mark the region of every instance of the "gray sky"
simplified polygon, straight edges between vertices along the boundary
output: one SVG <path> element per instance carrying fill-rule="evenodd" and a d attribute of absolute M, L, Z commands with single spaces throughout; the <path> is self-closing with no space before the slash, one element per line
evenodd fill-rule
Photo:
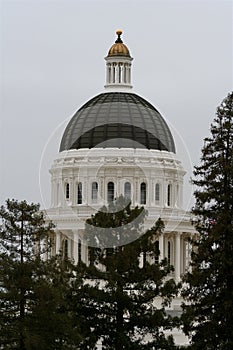
<path fill-rule="evenodd" d="M 0 0 L 1 17 L 0 21 L 1 35 L 1 153 L 0 170 L 1 180 L 0 203 L 4 202 L 6 198 L 24 199 L 49 205 L 50 193 L 50 176 L 48 171 L 58 151 L 62 133 L 68 121 L 77 109 L 90 98 L 102 92 L 105 81 L 105 57 L 116 36 L 115 31 L 119 28 L 123 30 L 122 38 L 134 58 L 132 76 L 134 91 L 152 103 L 161 113 L 168 123 L 175 138 L 179 155 L 187 172 L 185 186 L 185 202 L 189 200 L 191 190 L 188 181 L 192 171 L 192 166 L 199 163 L 203 138 L 209 135 L 209 128 L 215 114 L 217 107 L 232 88 L 233 83 L 232 12 L 232 1 L 178 1 L 174 0 L 152 1 L 143 0 L 139 1 L 41 0 L 20 1 Z"/>

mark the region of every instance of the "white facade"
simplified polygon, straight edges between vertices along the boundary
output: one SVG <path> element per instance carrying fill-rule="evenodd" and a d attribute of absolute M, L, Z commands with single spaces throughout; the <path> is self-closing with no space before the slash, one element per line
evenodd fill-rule
<path fill-rule="evenodd" d="M 173 153 L 164 151 L 140 149 L 107 149 L 95 148 L 64 151 L 56 158 L 50 171 L 52 178 L 51 184 L 52 190 L 51 208 L 46 213 L 57 226 L 57 233 L 55 245 L 56 252 L 64 248 L 65 241 L 67 241 L 68 256 L 78 262 L 78 257 L 87 262 L 87 253 L 83 233 L 86 219 L 91 217 L 102 206 L 107 204 L 109 192 L 108 183 L 114 183 L 113 198 L 117 197 L 122 194 L 127 196 L 130 187 L 130 198 L 133 206 L 144 205 L 148 212 L 145 222 L 145 229 L 152 227 L 159 217 L 165 222 L 165 233 L 159 239 L 160 259 L 167 257 L 175 268 L 175 277 L 177 281 L 185 270 L 190 259 L 187 238 L 194 233 L 190 220 L 190 216 L 182 208 L 183 186 L 183 177 L 185 173 L 180 162 Z M 145 184 L 144 189 L 141 184 Z M 77 253 L 80 248 L 81 252 Z"/>

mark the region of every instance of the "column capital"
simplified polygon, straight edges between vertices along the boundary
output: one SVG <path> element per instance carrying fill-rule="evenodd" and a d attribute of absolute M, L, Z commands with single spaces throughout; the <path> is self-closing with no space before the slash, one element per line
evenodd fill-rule
<path fill-rule="evenodd" d="M 182 232 L 177 232 L 179 231 L 175 232 L 175 236 L 178 237 L 180 237 L 182 234 Z"/>

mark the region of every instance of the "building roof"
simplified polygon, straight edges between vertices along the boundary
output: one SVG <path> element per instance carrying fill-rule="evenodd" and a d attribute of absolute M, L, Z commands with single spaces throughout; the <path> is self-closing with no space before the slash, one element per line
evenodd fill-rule
<path fill-rule="evenodd" d="M 96 147 L 107 148 L 115 147 L 120 148 L 141 148 L 163 150 L 175 153 L 175 146 L 173 137 L 167 124 L 159 112 L 147 101 L 138 95 L 133 93 L 117 92 L 100 93 L 90 100 L 77 111 L 68 124 L 63 135 L 60 146 L 60 152 L 71 149 L 92 148 Z"/>

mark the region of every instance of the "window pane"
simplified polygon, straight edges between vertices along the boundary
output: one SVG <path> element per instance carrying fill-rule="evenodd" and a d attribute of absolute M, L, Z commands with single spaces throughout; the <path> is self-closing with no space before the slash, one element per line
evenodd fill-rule
<path fill-rule="evenodd" d="M 131 199 L 131 184 L 128 182 L 127 181 L 124 185 L 124 196 L 127 198 Z"/>
<path fill-rule="evenodd" d="M 67 183 L 66 186 L 66 199 L 69 199 L 70 198 L 70 194 L 69 183 Z"/>
<path fill-rule="evenodd" d="M 168 243 L 168 257 L 167 255 L 168 261 L 168 265 L 172 264 L 171 263 L 171 244 L 169 240 Z"/>
<path fill-rule="evenodd" d="M 171 204 L 171 184 L 169 184 L 167 188 L 167 205 L 170 206 Z"/>
<path fill-rule="evenodd" d="M 110 202 L 114 200 L 114 184 L 113 182 L 109 182 L 108 184 L 108 188 L 107 197 L 108 202 Z"/>
<path fill-rule="evenodd" d="M 78 183 L 77 196 L 77 204 L 82 204 L 82 183 Z"/>
<path fill-rule="evenodd" d="M 98 193 L 98 184 L 97 182 L 93 182 L 92 185 L 92 201 L 93 203 L 97 203 Z"/>
<path fill-rule="evenodd" d="M 158 182 L 155 187 L 155 201 L 159 201 L 160 199 L 160 188 Z"/>
<path fill-rule="evenodd" d="M 141 183 L 140 196 L 140 203 L 142 204 L 146 204 L 146 185 L 143 181 L 143 183 Z"/>

